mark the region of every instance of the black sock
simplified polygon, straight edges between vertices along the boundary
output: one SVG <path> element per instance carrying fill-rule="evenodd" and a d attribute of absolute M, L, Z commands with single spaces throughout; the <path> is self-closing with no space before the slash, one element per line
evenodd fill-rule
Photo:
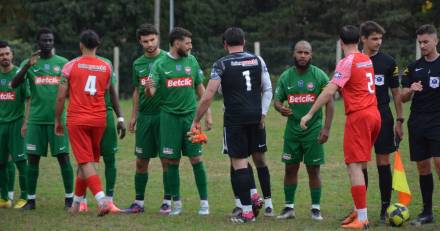
<path fill-rule="evenodd" d="M 235 171 L 231 165 L 230 170 L 230 179 L 232 187 L 233 193 L 234 193 L 234 197 L 237 198 L 239 197 L 238 186 L 237 177 L 235 177 Z"/>
<path fill-rule="evenodd" d="M 238 179 L 237 180 L 238 186 L 238 192 L 240 201 L 243 206 L 247 206 L 251 205 L 251 198 L 250 194 L 251 184 L 250 180 L 251 176 L 250 175 L 249 168 L 243 168 L 245 169 L 241 169 L 235 170 L 234 178 Z"/>
<path fill-rule="evenodd" d="M 379 177 L 379 186 L 381 195 L 382 209 L 383 210 L 384 210 L 389 206 L 391 198 L 392 186 L 392 177 L 390 165 L 384 165 L 382 166 L 377 166 Z"/>
<path fill-rule="evenodd" d="M 256 189 L 256 186 L 255 179 L 252 166 L 248 163 L 248 167 L 250 176 L 250 185 L 251 189 Z"/>
<path fill-rule="evenodd" d="M 368 170 L 366 169 L 362 169 L 362 171 L 364 176 L 365 186 L 367 190 L 368 188 Z"/>
<path fill-rule="evenodd" d="M 427 175 L 420 175 L 419 178 L 420 188 L 423 200 L 423 214 L 432 214 L 432 196 L 434 187 L 433 182 L 433 177 L 432 173 Z"/>
<path fill-rule="evenodd" d="M 262 191 L 264 199 L 271 198 L 271 189 L 270 178 L 270 174 L 267 166 L 264 167 L 258 168 L 257 167 L 257 171 L 260 184 Z"/>

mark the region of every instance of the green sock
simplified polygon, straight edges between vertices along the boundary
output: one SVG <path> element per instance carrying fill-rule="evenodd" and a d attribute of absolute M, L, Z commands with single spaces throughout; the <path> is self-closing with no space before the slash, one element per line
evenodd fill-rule
<path fill-rule="evenodd" d="M 26 161 L 24 160 L 20 161 L 15 163 L 18 169 L 19 175 L 20 196 L 20 199 L 27 199 L 27 187 L 26 183 L 27 169 Z"/>
<path fill-rule="evenodd" d="M 168 167 L 168 174 L 167 172 L 169 187 L 170 187 L 170 191 L 174 201 L 179 200 L 180 200 L 180 184 L 179 169 L 179 165 L 169 164 Z"/>
<path fill-rule="evenodd" d="M 197 163 L 193 165 L 192 165 L 196 183 L 199 194 L 201 200 L 207 200 L 208 198 L 207 181 L 207 177 L 204 165 L 205 164 L 201 161 Z"/>
<path fill-rule="evenodd" d="M 37 183 L 39 172 L 39 166 L 38 164 L 30 163 L 29 162 L 27 174 L 27 178 L 28 194 L 31 195 L 35 195 L 36 191 Z"/>
<path fill-rule="evenodd" d="M 105 169 L 106 189 L 106 195 L 110 197 L 112 197 L 114 193 L 114 189 L 116 180 L 116 173 L 117 171 L 115 165 L 115 157 L 114 153 L 111 155 L 103 155 L 103 159 L 105 164 Z"/>
<path fill-rule="evenodd" d="M 144 200 L 144 196 L 146 187 L 148 180 L 148 172 L 144 173 L 137 173 L 136 171 L 135 176 L 135 192 L 136 194 L 135 199 L 138 200 Z"/>
<path fill-rule="evenodd" d="M 291 184 L 289 185 L 285 184 L 284 187 L 285 200 L 285 204 L 294 204 L 295 202 L 295 195 L 297 187 L 297 184 Z"/>
<path fill-rule="evenodd" d="M 311 197 L 312 203 L 312 205 L 318 205 L 320 204 L 321 192 L 321 187 L 317 188 L 310 188 Z"/>
<path fill-rule="evenodd" d="M 8 200 L 8 176 L 7 165 L 6 163 L 0 165 L 0 195 L 1 199 L 6 200 Z"/>
<path fill-rule="evenodd" d="M 167 174 L 167 172 L 163 172 L 163 179 L 164 195 L 164 199 L 169 199 L 170 196 L 171 198 L 171 192 L 168 179 Z"/>
<path fill-rule="evenodd" d="M 65 192 L 66 194 L 70 194 L 73 193 L 73 179 L 74 181 L 73 173 L 73 169 L 71 165 L 70 161 L 69 161 L 62 165 L 60 165 L 61 171 L 62 176 L 64 185 Z"/>
<path fill-rule="evenodd" d="M 8 183 L 7 188 L 9 192 L 14 192 L 15 178 L 15 174 L 16 174 L 15 170 L 15 166 L 14 161 L 10 160 L 11 161 L 8 161 L 7 165 Z"/>

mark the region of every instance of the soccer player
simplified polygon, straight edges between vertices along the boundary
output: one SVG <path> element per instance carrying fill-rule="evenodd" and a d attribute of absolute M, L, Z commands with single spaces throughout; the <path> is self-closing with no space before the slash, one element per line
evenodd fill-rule
<path fill-rule="evenodd" d="M 294 66 L 289 68 L 283 72 L 278 81 L 275 93 L 275 100 L 274 107 L 283 116 L 288 118 L 284 136 L 284 145 L 283 149 L 282 160 L 285 164 L 284 188 L 285 198 L 285 207 L 277 218 L 282 219 L 295 218 L 294 206 L 296 189 L 298 184 L 298 171 L 302 160 L 306 166 L 309 178 L 309 185 L 312 202 L 311 209 L 311 216 L 313 220 L 323 220 L 320 208 L 321 189 L 320 166 L 325 163 L 323 144 L 328 140 L 334 109 L 333 98 L 326 103 L 326 113 L 324 126 L 322 123 L 322 112 L 320 108 L 309 123 L 309 129 L 303 130 L 299 124 L 301 117 L 307 113 L 317 98 L 329 81 L 327 75 L 319 68 L 311 64 L 312 54 L 312 48 L 309 42 L 305 41 L 300 41 L 295 44 L 293 51 Z M 287 101 L 288 107 L 284 106 L 284 101 Z"/>
<path fill-rule="evenodd" d="M 390 163 L 390 154 L 396 151 L 395 135 L 401 140 L 403 137 L 402 125 L 404 121 L 402 114 L 402 104 L 400 99 L 399 76 L 398 68 L 395 61 L 391 56 L 379 51 L 385 31 L 382 26 L 373 21 L 365 21 L 360 27 L 361 40 L 363 45 L 363 53 L 369 56 L 373 64 L 376 89 L 376 95 L 378 103 L 378 108 L 381 115 L 381 129 L 378 137 L 375 143 L 376 162 L 379 176 L 379 187 L 381 195 L 381 204 L 380 219 L 381 223 L 385 223 L 386 210 L 390 204 L 392 188 L 392 177 Z M 394 120 L 389 104 L 390 100 L 389 93 L 390 89 L 393 97 L 396 115 L 397 117 L 395 127 Z M 364 176 L 367 176 L 367 166 L 363 166 Z M 366 185 L 368 185 L 368 178 L 366 177 Z"/>
<path fill-rule="evenodd" d="M 26 153 L 28 157 L 27 185 L 28 189 L 28 200 L 23 209 L 28 210 L 36 208 L 36 190 L 39 173 L 39 162 L 41 156 L 46 156 L 49 142 L 52 156 L 57 157 L 64 185 L 65 195 L 65 209 L 71 206 L 73 198 L 73 171 L 69 157 L 69 146 L 67 136 L 56 136 L 54 133 L 54 115 L 55 101 L 61 77 L 61 70 L 68 60 L 53 53 L 54 41 L 54 35 L 52 31 L 46 28 L 41 28 L 37 34 L 37 43 L 40 50 L 33 54 L 30 58 L 23 61 L 18 72 L 12 81 L 11 86 L 15 88 L 25 83 L 29 86 L 30 92 L 30 106 L 27 117 L 28 119 L 25 141 Z"/>
<path fill-rule="evenodd" d="M 111 81 L 109 89 L 105 94 L 106 114 L 106 127 L 101 142 L 101 155 L 103 159 L 105 167 L 105 171 L 106 187 L 105 191 L 109 204 L 111 213 L 117 213 L 122 211 L 114 205 L 113 201 L 114 189 L 116 181 L 116 172 L 117 174 L 115 155 L 118 150 L 118 145 L 117 138 L 123 139 L 125 136 L 126 130 L 123 117 L 120 108 L 118 96 L 115 86 L 117 82 L 116 76 L 114 72 L 112 72 Z M 80 204 L 80 212 L 88 211 L 87 199 L 86 199 L 85 195 L 83 200 Z M 99 58 L 108 63 L 112 66 L 111 61 L 103 57 L 97 56 Z M 117 117 L 117 125 L 115 128 L 115 120 L 113 114 L 113 110 Z"/>
<path fill-rule="evenodd" d="M 359 31 L 357 27 L 349 25 L 343 27 L 340 34 L 340 43 L 345 56 L 337 65 L 333 78 L 327 86 L 321 93 L 307 114 L 302 117 L 300 124 L 303 129 L 308 129 L 307 123 L 312 119 L 314 114 L 325 104 L 334 97 L 335 93 L 339 90 L 341 90 L 344 101 L 346 121 L 344 132 L 344 157 L 351 183 L 351 192 L 357 213 L 357 215 L 351 223 L 342 225 L 342 228 L 357 229 L 368 229 L 367 203 L 366 196 L 366 188 L 362 166 L 371 160 L 371 154 L 372 148 L 380 130 L 381 121 L 380 114 L 377 107 L 377 100 L 375 95 L 374 72 L 373 66 L 371 61 L 367 55 L 360 53 L 357 46 L 359 42 Z"/>
<path fill-rule="evenodd" d="M 223 34 L 223 44 L 229 54 L 221 58 L 214 63 L 211 72 L 211 76 L 207 86 L 207 90 L 200 101 L 198 109 L 191 128 L 201 129 L 200 121 L 202 117 L 208 109 L 213 97 L 221 85 L 224 101 L 224 148 L 227 152 L 231 160 L 234 171 L 232 183 L 237 185 L 239 198 L 242 205 L 242 212 L 231 218 L 232 223 L 243 223 L 255 221 L 255 216 L 252 210 L 250 188 L 251 190 L 251 178 L 248 165 L 248 157 L 257 150 L 258 145 L 257 130 L 264 128 L 264 119 L 269 108 L 272 97 L 272 90 L 269 73 L 265 64 L 262 58 L 244 51 L 245 39 L 244 31 L 240 28 L 234 27 L 230 27 Z"/>
<path fill-rule="evenodd" d="M 166 159 L 167 165 L 167 179 L 173 199 L 172 211 L 168 214 L 172 216 L 181 214 L 182 208 L 182 203 L 180 199 L 180 192 L 179 166 L 181 155 L 188 156 L 192 166 L 200 199 L 200 204 L 199 215 L 208 215 L 209 211 L 206 170 L 202 158 L 202 153 L 201 144 L 197 143 L 193 143 L 188 140 L 186 133 L 190 131 L 192 121 L 194 117 L 197 105 L 196 98 L 196 93 L 199 98 L 203 95 L 205 89 L 203 83 L 203 73 L 195 57 L 190 54 L 192 47 L 192 33 L 183 28 L 176 27 L 169 34 L 170 51 L 164 56 L 158 59 L 153 66 L 149 76 L 146 80 L 145 92 L 149 97 L 159 93 L 161 98 L 160 109 L 160 158 Z M 213 122 L 209 112 L 205 118 L 208 130 Z"/>
<path fill-rule="evenodd" d="M 106 127 L 106 114 L 105 93 L 108 89 L 110 85 L 112 70 L 111 64 L 95 56 L 100 42 L 98 35 L 93 30 L 85 30 L 80 35 L 80 48 L 82 56 L 75 59 L 67 63 L 62 70 L 63 79 L 60 85 L 56 103 L 55 120 L 55 133 L 59 136 L 64 136 L 64 129 L 61 118 L 64 107 L 65 97 L 69 94 L 69 105 L 67 111 L 67 127 L 70 142 L 72 146 L 72 150 L 78 164 L 78 170 L 75 185 L 75 194 L 72 206 L 69 211 L 73 214 L 79 212 L 80 203 L 88 187 L 90 189 L 98 202 L 98 215 L 102 216 L 110 212 L 111 206 L 102 189 L 101 180 L 93 164 L 99 162 L 101 141 Z"/>
<path fill-rule="evenodd" d="M 431 161 L 433 160 L 437 174 L 440 178 L 440 87 L 440 61 L 439 54 L 436 47 L 438 43 L 437 31 L 434 26 L 428 24 L 420 27 L 416 32 L 421 51 L 423 57 L 408 65 L 405 71 L 402 80 L 402 101 L 406 102 L 412 99 L 408 123 L 408 127 L 410 154 L 410 160 L 416 162 L 419 175 L 419 181 L 423 204 L 423 211 L 410 224 L 419 225 L 434 222 L 432 207 L 433 183 L 433 176 L 431 170 Z"/>
<path fill-rule="evenodd" d="M 13 188 L 15 176 L 15 169 L 14 162 L 18 169 L 19 175 L 19 181 L 21 193 L 20 198 L 15 203 L 14 208 L 22 208 L 26 203 L 27 196 L 26 179 L 26 172 L 27 168 L 26 161 L 26 156 L 24 152 L 24 140 L 20 133 L 23 122 L 24 107 L 27 94 L 25 84 L 15 89 L 11 88 L 10 84 L 18 69 L 12 62 L 13 56 L 12 50 L 6 41 L 0 41 L 0 185 L 1 191 L 0 204 L 0 208 L 8 208 L 12 207 L 13 194 L 14 190 Z M 9 159 L 12 159 L 12 172 L 11 168 Z"/>
<path fill-rule="evenodd" d="M 132 117 L 129 126 L 129 131 L 135 133 L 136 141 L 135 147 L 136 163 L 136 171 L 134 179 L 135 183 L 135 200 L 125 212 L 132 213 L 144 212 L 144 197 L 149 175 L 148 170 L 150 159 L 157 157 L 160 151 L 159 134 L 160 108 L 160 93 L 152 97 L 147 97 L 144 92 L 146 81 L 149 75 L 154 62 L 167 54 L 159 48 L 159 34 L 156 28 L 150 24 L 142 24 L 136 32 L 136 36 L 145 53 L 134 61 L 132 69 L 134 90 L 133 95 L 133 100 Z M 171 211 L 171 196 L 167 182 L 166 171 L 166 159 L 161 158 L 163 173 L 164 199 L 160 211 L 161 214 L 169 214 Z"/>

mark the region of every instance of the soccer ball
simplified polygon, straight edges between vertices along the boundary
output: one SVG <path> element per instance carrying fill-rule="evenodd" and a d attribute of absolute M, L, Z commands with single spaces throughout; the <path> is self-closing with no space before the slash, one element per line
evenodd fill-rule
<path fill-rule="evenodd" d="M 394 203 L 387 208 L 387 215 L 388 221 L 391 226 L 395 226 L 397 227 L 401 226 L 407 221 L 408 221 L 410 216 L 408 208 L 404 205 L 399 203 Z"/>

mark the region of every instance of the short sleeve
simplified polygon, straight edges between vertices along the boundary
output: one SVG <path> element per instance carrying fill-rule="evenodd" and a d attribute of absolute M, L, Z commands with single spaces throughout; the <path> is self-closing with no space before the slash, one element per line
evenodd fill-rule
<path fill-rule="evenodd" d="M 223 65 L 221 61 L 216 61 L 212 66 L 210 77 L 210 80 L 220 80 L 224 70 L 222 69 L 224 69 Z"/>
<path fill-rule="evenodd" d="M 133 64 L 132 67 L 132 83 L 133 87 L 139 87 L 139 82 L 138 77 L 136 71 L 135 64 Z"/>
<path fill-rule="evenodd" d="M 319 79 L 320 87 L 320 91 L 321 91 L 328 85 L 329 81 L 329 79 L 326 73 L 323 71 L 319 69 L 318 70 Z"/>
<path fill-rule="evenodd" d="M 393 59 L 391 67 L 389 70 L 389 73 L 387 73 L 386 79 L 390 80 L 389 81 L 389 87 L 392 88 L 398 88 L 399 86 L 399 71 L 398 66 L 397 66 L 395 61 Z"/>
<path fill-rule="evenodd" d="M 284 75 L 285 74 L 281 75 L 277 82 L 276 88 L 275 91 L 275 99 L 278 101 L 282 102 L 286 100 L 287 98 L 285 91 L 285 87 L 282 80 L 284 79 Z"/>
<path fill-rule="evenodd" d="M 153 65 L 149 75 L 150 76 L 148 77 L 152 79 L 154 84 L 156 88 L 159 88 L 160 84 L 160 63 L 156 62 Z"/>
<path fill-rule="evenodd" d="M 62 71 L 61 70 L 62 76 L 63 78 L 68 79 L 70 78 L 71 72 L 75 62 L 75 60 L 73 60 L 69 62 L 64 65 Z"/>
<path fill-rule="evenodd" d="M 25 59 L 22 63 L 21 61 L 21 65 L 20 63 L 18 70 L 17 68 L 16 74 L 18 74 L 24 66 L 25 66 L 29 59 Z M 25 73 L 24 77 L 26 80 L 27 76 L 27 73 Z"/>
<path fill-rule="evenodd" d="M 412 74 L 413 72 L 412 67 L 409 65 L 404 71 L 402 77 L 402 87 L 406 88 L 410 88 L 410 87 L 413 82 Z"/>
<path fill-rule="evenodd" d="M 337 65 L 332 79 L 331 82 L 340 87 L 343 88 L 351 76 L 352 66 L 354 55 L 349 55 L 349 56 L 341 60 Z"/>
<path fill-rule="evenodd" d="M 204 75 L 203 71 L 200 66 L 196 59 L 194 57 L 194 65 L 196 69 L 195 70 L 196 72 L 194 78 L 195 76 L 194 83 L 195 83 L 194 86 L 196 86 L 202 83 L 204 79 Z"/>

